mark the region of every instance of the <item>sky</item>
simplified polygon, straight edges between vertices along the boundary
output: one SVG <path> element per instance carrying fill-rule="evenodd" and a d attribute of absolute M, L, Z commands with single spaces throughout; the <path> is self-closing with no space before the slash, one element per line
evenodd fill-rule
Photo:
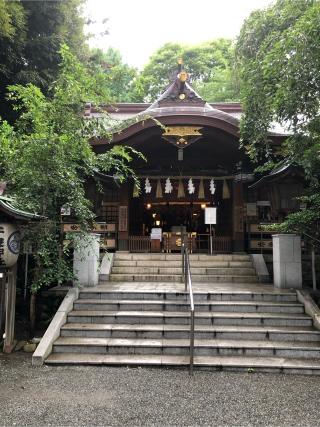
<path fill-rule="evenodd" d="M 168 42 L 177 42 L 187 44 L 197 44 L 209 40 L 224 37 L 233 39 L 237 37 L 244 19 L 254 10 L 264 8 L 272 3 L 272 0 L 190 0 L 185 2 L 172 0 L 87 0 L 84 15 L 97 22 L 89 26 L 89 31 L 96 35 L 88 43 L 93 47 L 98 47 L 106 51 L 110 47 L 120 49 L 124 62 L 141 69 L 153 52 Z M 98 35 L 107 29 L 108 35 Z M 106 23 L 101 22 L 106 18 L 108 19 Z"/>

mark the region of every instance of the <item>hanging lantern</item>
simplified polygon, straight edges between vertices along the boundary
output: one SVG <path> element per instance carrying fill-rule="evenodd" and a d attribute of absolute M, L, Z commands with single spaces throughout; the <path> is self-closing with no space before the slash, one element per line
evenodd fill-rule
<path fill-rule="evenodd" d="M 147 177 L 145 181 L 145 193 L 151 193 L 152 188 L 150 182 L 149 178 Z"/>
<path fill-rule="evenodd" d="M 133 198 L 138 198 L 139 196 L 139 189 L 137 184 L 135 181 L 133 189 Z"/>
<path fill-rule="evenodd" d="M 188 182 L 188 190 L 189 194 L 194 194 L 195 190 L 195 188 L 192 178 L 190 178 Z"/>
<path fill-rule="evenodd" d="M 165 185 L 165 193 L 167 194 L 171 194 L 173 189 L 173 187 L 171 183 L 169 176 L 166 180 Z"/>
<path fill-rule="evenodd" d="M 157 182 L 156 193 L 156 198 L 162 198 L 163 196 L 161 184 L 161 182 L 159 178 Z"/>
<path fill-rule="evenodd" d="M 180 198 L 184 198 L 185 196 L 184 188 L 183 183 L 181 179 L 179 179 L 178 192 L 178 193 L 177 197 Z"/>
<path fill-rule="evenodd" d="M 223 186 L 222 197 L 224 200 L 229 199 L 230 199 L 230 193 L 228 185 L 226 180 L 223 181 Z"/>
<path fill-rule="evenodd" d="M 204 199 L 205 197 L 204 189 L 203 178 L 200 179 L 199 188 L 198 195 L 198 199 Z"/>
<path fill-rule="evenodd" d="M 213 177 L 210 181 L 210 192 L 213 196 L 215 193 L 216 189 L 214 180 Z"/>
<path fill-rule="evenodd" d="M 16 227 L 12 224 L 6 223 L 0 223 L 0 266 L 5 268 L 9 268 L 15 265 L 17 261 L 19 255 L 20 247 L 20 234 Z"/>

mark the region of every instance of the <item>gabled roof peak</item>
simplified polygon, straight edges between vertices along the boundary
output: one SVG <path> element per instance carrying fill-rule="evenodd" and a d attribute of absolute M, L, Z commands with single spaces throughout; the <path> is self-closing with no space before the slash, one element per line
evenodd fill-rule
<path fill-rule="evenodd" d="M 188 82 L 189 74 L 185 71 L 183 67 L 183 63 L 182 59 L 179 59 L 178 64 L 178 73 L 173 81 L 154 103 L 152 104 L 151 109 L 159 107 L 174 106 L 182 106 L 186 105 L 203 107 L 206 103 L 196 91 L 192 87 Z"/>

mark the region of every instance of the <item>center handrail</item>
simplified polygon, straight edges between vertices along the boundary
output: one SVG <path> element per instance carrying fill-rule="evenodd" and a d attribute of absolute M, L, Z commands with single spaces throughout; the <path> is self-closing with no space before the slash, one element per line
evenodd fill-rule
<path fill-rule="evenodd" d="M 193 375 L 194 350 L 194 302 L 192 284 L 190 264 L 189 253 L 188 249 L 183 240 L 181 244 L 182 264 L 182 275 L 184 279 L 185 287 L 185 292 L 189 291 L 190 309 L 190 334 L 189 332 L 190 340 L 190 361 L 189 363 L 190 375 Z"/>

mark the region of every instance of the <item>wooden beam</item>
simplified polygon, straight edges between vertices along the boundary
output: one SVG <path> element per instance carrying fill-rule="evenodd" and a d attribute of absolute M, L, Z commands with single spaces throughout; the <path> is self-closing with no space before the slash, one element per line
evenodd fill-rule
<path fill-rule="evenodd" d="M 4 353 L 12 353 L 14 346 L 15 324 L 15 315 L 16 293 L 16 265 L 7 274 L 6 299 L 6 311 L 5 328 Z"/>
<path fill-rule="evenodd" d="M 190 177 L 194 179 L 205 179 L 209 180 L 214 179 L 215 181 L 228 179 L 233 180 L 235 176 L 231 175 L 214 177 L 216 176 L 195 176 L 191 174 L 188 176 L 175 176 L 169 175 L 163 176 L 153 175 L 151 174 L 147 175 L 143 174 L 145 175 L 138 175 L 139 180 L 140 179 L 146 178 L 153 179 L 165 179 L 168 177 L 173 180 L 184 179 L 189 179 Z"/>

